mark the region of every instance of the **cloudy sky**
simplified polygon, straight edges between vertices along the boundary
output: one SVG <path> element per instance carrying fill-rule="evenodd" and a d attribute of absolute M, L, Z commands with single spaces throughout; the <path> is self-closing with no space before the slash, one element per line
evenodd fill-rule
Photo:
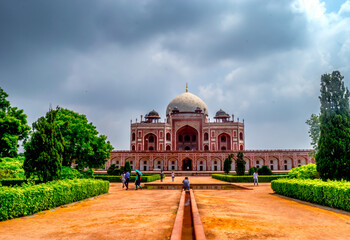
<path fill-rule="evenodd" d="M 86 115 L 89 121 L 93 122 L 101 134 L 106 134 L 116 150 L 129 150 L 130 122 L 154 109 L 164 118 L 167 104 L 175 97 L 185 91 L 186 81 L 189 85 L 189 91 L 203 99 L 208 106 L 210 118 L 221 108 L 245 121 L 246 137 L 246 149 L 286 149 L 311 148 L 305 121 L 313 113 L 319 113 L 319 88 L 321 75 L 338 69 L 345 78 L 345 84 L 350 88 L 350 1 L 328 0 L 283 1 L 277 0 L 236 0 L 232 1 L 210 0 L 137 0 L 97 0 L 59 0 L 55 1 L 39 0 L 0 0 L 0 86 L 8 93 L 12 105 L 24 109 L 30 124 L 46 113 L 50 105 L 54 107 L 58 105 Z"/>

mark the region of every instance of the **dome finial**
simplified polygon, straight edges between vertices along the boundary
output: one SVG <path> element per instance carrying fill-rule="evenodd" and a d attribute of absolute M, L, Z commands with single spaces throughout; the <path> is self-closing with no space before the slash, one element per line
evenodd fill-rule
<path fill-rule="evenodd" d="M 188 83 L 186 83 L 186 92 L 188 92 Z"/>

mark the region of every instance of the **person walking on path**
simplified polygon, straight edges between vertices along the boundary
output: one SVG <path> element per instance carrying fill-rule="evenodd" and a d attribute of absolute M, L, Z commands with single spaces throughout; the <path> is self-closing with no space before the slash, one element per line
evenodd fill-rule
<path fill-rule="evenodd" d="M 121 179 L 123 186 L 122 187 L 124 190 L 125 182 L 125 171 L 123 171 L 123 173 L 121 175 Z"/>
<path fill-rule="evenodd" d="M 128 170 L 125 175 L 125 182 L 126 190 L 128 190 L 129 181 L 130 179 L 130 174 Z"/>
<path fill-rule="evenodd" d="M 163 176 L 164 174 L 161 170 L 160 174 L 161 182 L 163 182 Z"/>
<path fill-rule="evenodd" d="M 185 177 L 185 178 L 182 183 L 183 183 L 183 189 L 186 190 L 190 190 L 190 183 L 188 177 Z"/>
<path fill-rule="evenodd" d="M 173 171 L 171 175 L 172 179 L 172 182 L 174 182 L 175 175 Z"/>
<path fill-rule="evenodd" d="M 255 183 L 258 187 L 258 174 L 256 170 L 253 175 L 254 185 L 255 187 Z"/>
<path fill-rule="evenodd" d="M 136 174 L 135 184 L 136 188 L 135 190 L 138 190 L 138 186 L 141 190 L 142 189 L 141 184 L 140 186 L 141 182 L 141 175 L 137 172 L 136 171 L 137 176 Z"/>

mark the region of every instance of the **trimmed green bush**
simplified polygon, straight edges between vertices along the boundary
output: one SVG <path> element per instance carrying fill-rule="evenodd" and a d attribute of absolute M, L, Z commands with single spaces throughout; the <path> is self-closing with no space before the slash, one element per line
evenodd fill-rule
<path fill-rule="evenodd" d="M 62 205 L 85 199 L 91 197 L 106 193 L 108 193 L 109 187 L 109 182 L 100 180 L 88 179 L 80 179 L 68 180 L 55 181 L 36 185 L 22 185 L 22 187 L 0 187 L 0 221 L 33 214 L 34 213 L 49 209 Z"/>
<path fill-rule="evenodd" d="M 251 176 L 236 176 L 220 174 L 212 174 L 212 178 L 228 182 L 253 182 L 253 177 Z M 262 182 L 270 182 L 273 180 L 275 180 L 281 178 L 285 178 L 288 176 L 286 175 L 265 175 L 263 176 L 259 176 L 259 183 Z"/>
<path fill-rule="evenodd" d="M 258 175 L 272 175 L 272 173 L 271 169 L 267 168 L 269 167 L 265 165 L 263 165 L 261 169 L 260 167 L 258 170 Z"/>
<path fill-rule="evenodd" d="M 95 175 L 95 179 L 101 179 L 106 180 L 110 182 L 121 182 L 121 180 L 120 176 L 108 175 L 97 174 L 99 175 Z M 160 174 L 156 174 L 152 175 L 145 175 L 141 177 L 141 182 L 150 182 L 158 180 L 160 180 Z M 134 182 L 136 176 L 131 176 L 129 182 Z M 163 177 L 164 180 L 165 176 L 165 174 Z"/>
<path fill-rule="evenodd" d="M 289 178 L 308 179 L 313 179 L 320 178 L 318 173 L 317 170 L 316 164 L 311 163 L 306 165 L 305 165 L 291 169 L 291 170 L 288 174 Z"/>
<path fill-rule="evenodd" d="M 255 171 L 258 171 L 258 168 L 254 167 L 251 167 L 249 170 L 248 174 L 251 175 L 253 175 Z"/>
<path fill-rule="evenodd" d="M 120 176 L 120 172 L 121 173 L 119 168 L 115 166 L 117 165 L 113 164 L 108 168 L 107 173 L 109 175 Z"/>
<path fill-rule="evenodd" d="M 328 181 L 326 182 L 318 179 L 314 180 L 308 179 L 279 179 L 271 182 L 271 187 L 273 191 L 279 194 L 293 198 L 299 199 L 305 201 L 315 203 L 322 205 L 340 209 L 350 211 L 350 182 L 346 181 Z"/>

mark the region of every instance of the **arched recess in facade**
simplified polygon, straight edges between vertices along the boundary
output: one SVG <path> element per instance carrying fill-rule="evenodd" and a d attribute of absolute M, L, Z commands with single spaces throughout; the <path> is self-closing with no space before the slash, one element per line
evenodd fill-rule
<path fill-rule="evenodd" d="M 206 171 L 206 160 L 204 158 L 201 158 L 197 159 L 197 171 Z"/>
<path fill-rule="evenodd" d="M 248 171 L 251 165 L 251 159 L 247 157 L 243 157 L 243 159 L 245 162 L 245 170 Z"/>
<path fill-rule="evenodd" d="M 182 160 L 182 170 L 185 171 L 192 171 L 193 169 L 193 160 L 189 158 L 186 158 Z"/>
<path fill-rule="evenodd" d="M 176 150 L 199 150 L 198 137 L 198 131 L 194 128 L 188 125 L 186 125 L 178 130 L 176 133 Z"/>
<path fill-rule="evenodd" d="M 271 170 L 277 170 L 279 169 L 278 162 L 278 158 L 274 156 L 271 156 L 266 164 Z"/>
<path fill-rule="evenodd" d="M 292 162 L 293 162 L 291 157 L 285 157 L 283 158 L 282 169 L 285 170 L 290 170 L 292 167 Z"/>
<path fill-rule="evenodd" d="M 157 169 L 164 170 L 164 164 L 165 166 L 163 159 L 159 158 L 156 158 L 154 161 L 153 165 L 153 169 Z"/>
<path fill-rule="evenodd" d="M 146 135 L 145 134 L 144 141 L 144 150 L 157 150 L 157 138 L 155 134 L 151 133 L 150 133 Z"/>
<path fill-rule="evenodd" d="M 262 168 L 263 165 L 265 165 L 264 160 L 264 158 L 262 157 L 255 157 L 254 163 L 253 166 L 257 168 Z"/>
<path fill-rule="evenodd" d="M 298 158 L 297 162 L 296 167 L 299 167 L 303 165 L 307 164 L 307 159 L 303 157 L 298 157 Z"/>
<path fill-rule="evenodd" d="M 136 163 L 134 158 L 130 157 L 128 158 L 126 158 L 124 164 L 125 166 L 125 162 L 128 161 L 130 164 L 132 170 L 135 170 L 136 168 Z"/>
<path fill-rule="evenodd" d="M 121 160 L 120 162 L 119 158 L 111 158 L 111 162 L 110 165 L 114 164 L 117 168 L 120 168 L 121 164 Z"/>
<path fill-rule="evenodd" d="M 143 171 L 149 171 L 150 169 L 150 162 L 148 158 L 141 158 L 140 161 L 140 170 Z"/>
<path fill-rule="evenodd" d="M 211 170 L 214 171 L 221 171 L 221 162 L 222 162 L 219 158 L 215 158 L 211 160 Z"/>
<path fill-rule="evenodd" d="M 172 158 L 168 160 L 168 170 L 171 171 L 176 170 L 174 171 L 178 170 L 177 158 L 176 160 L 176 158 Z"/>
<path fill-rule="evenodd" d="M 218 149 L 221 150 L 232 150 L 231 147 L 231 139 L 230 135 L 226 134 L 227 133 L 223 133 L 218 136 Z"/>

